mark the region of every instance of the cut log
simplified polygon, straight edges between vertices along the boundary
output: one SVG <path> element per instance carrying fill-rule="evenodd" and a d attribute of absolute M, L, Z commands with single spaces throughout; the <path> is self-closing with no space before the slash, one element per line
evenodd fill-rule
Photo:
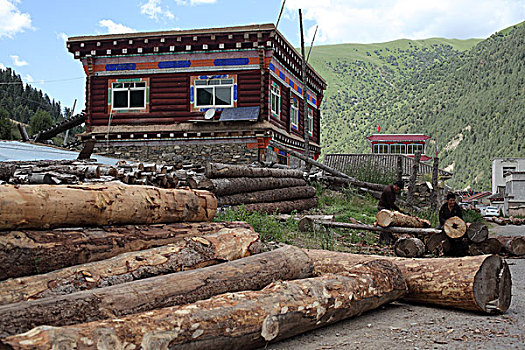
<path fill-rule="evenodd" d="M 511 300 L 511 275 L 507 264 L 502 258 L 496 255 L 477 256 L 456 258 L 420 258 L 380 257 L 396 263 L 407 281 L 408 293 L 404 298 L 406 301 L 482 312 L 490 314 L 503 313 L 509 308 Z M 314 270 L 315 274 L 326 273 L 338 273 L 343 272 L 355 265 L 379 258 L 379 256 L 372 256 L 316 250 L 305 250 L 314 263 Z"/>
<path fill-rule="evenodd" d="M 245 291 L 220 295 L 188 305 L 171 307 L 114 319 L 75 325 L 61 328 L 45 326 L 39 327 L 29 332 L 3 339 L 3 343 L 17 349 L 49 349 L 58 347 L 72 349 L 113 349 L 123 347 L 138 349 L 251 349 L 265 346 L 269 342 L 277 341 L 363 313 L 399 298 L 406 292 L 406 285 L 399 270 L 392 264 L 386 261 L 376 260 L 355 267 L 343 275 L 329 275 L 299 280 L 274 282 L 260 291 Z"/>
<path fill-rule="evenodd" d="M 247 290 L 259 290 L 275 280 L 288 280 L 311 277 L 313 268 L 310 259 L 301 249 L 287 246 L 276 250 L 217 265 L 144 279 L 113 286 L 84 291 L 66 295 L 4 305 L 0 306 L 0 337 L 26 332 L 32 328 L 41 325 L 61 326 L 122 316 L 170 306 L 190 303 L 223 293 Z"/>
<path fill-rule="evenodd" d="M 449 239 L 444 232 L 439 232 L 441 233 L 431 234 L 425 239 L 425 243 L 426 249 L 430 254 L 438 256 L 448 255 L 451 250 L 451 243 Z"/>
<path fill-rule="evenodd" d="M 297 178 L 274 178 L 263 177 L 259 178 L 229 178 L 211 179 L 212 186 L 206 188 L 218 196 L 231 195 L 233 194 L 251 192 L 280 188 L 294 187 L 299 186 L 305 186 L 307 181 Z"/>
<path fill-rule="evenodd" d="M 33 186 L 0 186 L 0 196 L 2 200 L 0 204 L 0 230 L 11 230 L 21 228 L 47 229 L 54 227 L 81 226 L 97 226 L 121 224 L 134 224 L 167 223 L 185 221 L 208 221 L 214 218 L 216 210 L 216 199 L 214 195 L 206 191 L 192 190 L 169 190 L 152 187 L 106 184 L 104 185 L 63 185 L 51 186 L 47 185 Z"/>
<path fill-rule="evenodd" d="M 402 237 L 398 239 L 394 245 L 394 251 L 397 256 L 403 257 L 407 257 L 411 258 L 424 256 L 425 250 L 425 244 L 419 239 L 414 237 L 410 237 Z"/>
<path fill-rule="evenodd" d="M 495 238 L 502 244 L 503 251 L 508 254 L 516 256 L 521 256 L 525 255 L 525 237 L 521 236 L 500 236 Z"/>
<path fill-rule="evenodd" d="M 278 213 L 290 213 L 293 211 L 298 211 L 298 212 L 316 207 L 318 202 L 317 203 L 317 198 L 309 198 L 305 199 L 300 199 L 289 201 L 285 201 L 269 203 L 259 203 L 249 204 L 241 206 L 237 206 L 233 207 L 234 211 L 242 208 L 247 211 L 252 212 L 256 211 L 259 212 L 271 214 Z"/>
<path fill-rule="evenodd" d="M 363 187 L 372 190 L 381 192 L 385 189 L 385 185 L 361 181 L 354 179 L 342 178 L 344 177 L 327 176 L 326 175 L 321 178 L 331 184 L 342 186 L 340 185 L 351 185 L 355 187 Z"/>
<path fill-rule="evenodd" d="M 303 178 L 304 172 L 297 169 L 281 169 L 262 167 L 256 167 L 244 165 L 234 165 L 218 163 L 206 163 L 205 173 L 208 178 L 221 178 L 244 177 L 248 177 L 252 178 L 259 177 L 292 178 Z"/>
<path fill-rule="evenodd" d="M 58 229 L 47 231 L 12 231 L 0 233 L 0 280 L 8 278 L 44 273 L 66 267 L 110 258 L 123 253 L 156 247 L 176 242 L 185 237 L 197 236 L 215 233 L 223 228 L 252 228 L 248 224 L 241 222 L 218 223 L 214 222 L 206 222 L 202 223 L 183 223 L 148 225 L 111 226 L 100 228 Z"/>
<path fill-rule="evenodd" d="M 484 241 L 480 243 L 471 243 L 466 250 L 469 255 L 473 255 L 494 254 L 499 254 L 503 249 L 502 244 L 498 239 L 494 238 L 489 238 Z"/>
<path fill-rule="evenodd" d="M 423 228 L 401 227 L 390 226 L 385 228 L 380 226 L 375 226 L 363 224 L 349 223 L 331 221 L 321 220 L 314 220 L 314 224 L 330 227 L 345 229 L 362 230 L 373 231 L 386 232 L 398 234 L 409 234 L 424 237 L 427 235 L 438 234 L 442 232 L 441 230 L 432 228 Z"/>
<path fill-rule="evenodd" d="M 484 241 L 488 238 L 488 229 L 486 225 L 480 222 L 476 222 L 474 223 L 468 224 L 467 231 L 466 231 L 468 239 L 472 242 L 476 243 L 480 243 Z"/>
<path fill-rule="evenodd" d="M 260 253 L 261 245 L 257 234 L 251 229 L 222 229 L 216 233 L 211 235 L 187 238 L 180 242 L 146 250 L 122 254 L 107 260 L 103 260 L 53 271 L 49 273 L 26 277 L 10 279 L 0 283 L 0 305 L 60 295 L 70 294 L 75 292 L 114 285 L 150 277 L 213 265 L 217 263 L 239 259 L 254 254 Z"/>
<path fill-rule="evenodd" d="M 503 226 L 507 224 L 506 220 L 504 218 L 498 217 L 493 217 L 492 220 L 494 222 L 498 224 L 498 225 L 502 225 Z"/>
<path fill-rule="evenodd" d="M 421 219 L 417 217 L 403 214 L 397 211 L 392 211 L 384 209 L 378 212 L 376 216 L 377 223 L 382 227 L 397 226 L 405 227 L 424 228 L 430 227 L 431 225 L 429 221 L 424 219 Z"/>
<path fill-rule="evenodd" d="M 447 219 L 444 224 L 443 229 L 446 235 L 450 238 L 460 238 L 464 236 L 466 232 L 467 228 L 465 223 L 461 218 L 457 217 L 452 217 L 448 219 Z"/>
<path fill-rule="evenodd" d="M 227 206 L 231 206 L 243 204 L 248 204 L 268 202 L 274 202 L 314 197 L 316 193 L 316 188 L 309 186 L 300 186 L 298 187 L 294 187 L 274 189 L 269 190 L 235 194 L 226 196 L 221 196 L 217 198 L 218 207 Z"/>

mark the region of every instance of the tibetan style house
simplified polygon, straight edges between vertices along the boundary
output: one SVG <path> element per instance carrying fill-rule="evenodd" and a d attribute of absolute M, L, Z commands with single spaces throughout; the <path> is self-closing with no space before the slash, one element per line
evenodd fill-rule
<path fill-rule="evenodd" d="M 425 155 L 425 149 L 426 143 L 430 138 L 429 136 L 421 134 L 374 134 L 367 137 L 371 145 L 372 153 L 379 154 L 403 154 L 413 158 L 416 151 L 421 151 L 421 160 L 426 161 L 432 159 Z"/>
<path fill-rule="evenodd" d="M 194 162 L 219 161 L 234 163 L 246 163 L 258 160 L 290 164 L 290 158 L 286 152 L 269 145 L 270 140 L 298 151 L 304 150 L 303 103 L 307 103 L 310 157 L 317 158 L 320 153 L 320 106 L 327 83 L 307 64 L 307 87 L 303 85 L 301 78 L 301 56 L 272 24 L 224 28 L 70 37 L 67 43 L 68 50 L 82 63 L 86 76 L 86 132 L 80 136 L 83 141 L 92 139 L 100 150 L 123 157 L 150 160 L 188 159 Z M 307 90 L 307 101 L 303 101 L 303 89 Z"/>

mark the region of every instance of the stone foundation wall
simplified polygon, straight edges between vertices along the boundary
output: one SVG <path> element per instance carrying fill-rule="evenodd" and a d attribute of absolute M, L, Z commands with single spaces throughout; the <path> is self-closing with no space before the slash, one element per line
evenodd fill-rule
<path fill-rule="evenodd" d="M 231 164 L 249 164 L 258 160 L 258 149 L 248 149 L 245 143 L 226 143 L 222 144 L 209 144 L 163 145 L 109 145 L 109 147 L 103 144 L 97 145 L 95 147 L 94 153 L 125 160 L 147 162 L 203 165 L 209 162 L 219 162 Z"/>

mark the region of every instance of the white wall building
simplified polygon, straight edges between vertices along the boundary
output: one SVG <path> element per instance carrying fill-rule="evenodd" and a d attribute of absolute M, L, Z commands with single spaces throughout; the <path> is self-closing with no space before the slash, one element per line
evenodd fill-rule
<path fill-rule="evenodd" d="M 513 172 L 507 173 L 505 177 L 506 185 L 504 199 L 504 214 L 510 216 L 525 216 L 525 171 L 518 172 Z"/>
<path fill-rule="evenodd" d="M 510 172 L 521 172 L 525 171 L 525 158 L 511 157 L 507 158 L 497 158 L 493 159 L 492 164 L 492 193 L 495 194 L 496 193 L 503 194 L 505 193 L 506 181 L 503 174 Z"/>

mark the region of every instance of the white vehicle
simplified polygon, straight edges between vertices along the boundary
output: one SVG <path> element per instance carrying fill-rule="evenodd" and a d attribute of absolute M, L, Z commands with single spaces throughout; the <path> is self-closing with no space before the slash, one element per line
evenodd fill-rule
<path fill-rule="evenodd" d="M 496 207 L 489 206 L 484 209 L 485 213 L 481 215 L 486 216 L 499 216 L 499 209 Z"/>

